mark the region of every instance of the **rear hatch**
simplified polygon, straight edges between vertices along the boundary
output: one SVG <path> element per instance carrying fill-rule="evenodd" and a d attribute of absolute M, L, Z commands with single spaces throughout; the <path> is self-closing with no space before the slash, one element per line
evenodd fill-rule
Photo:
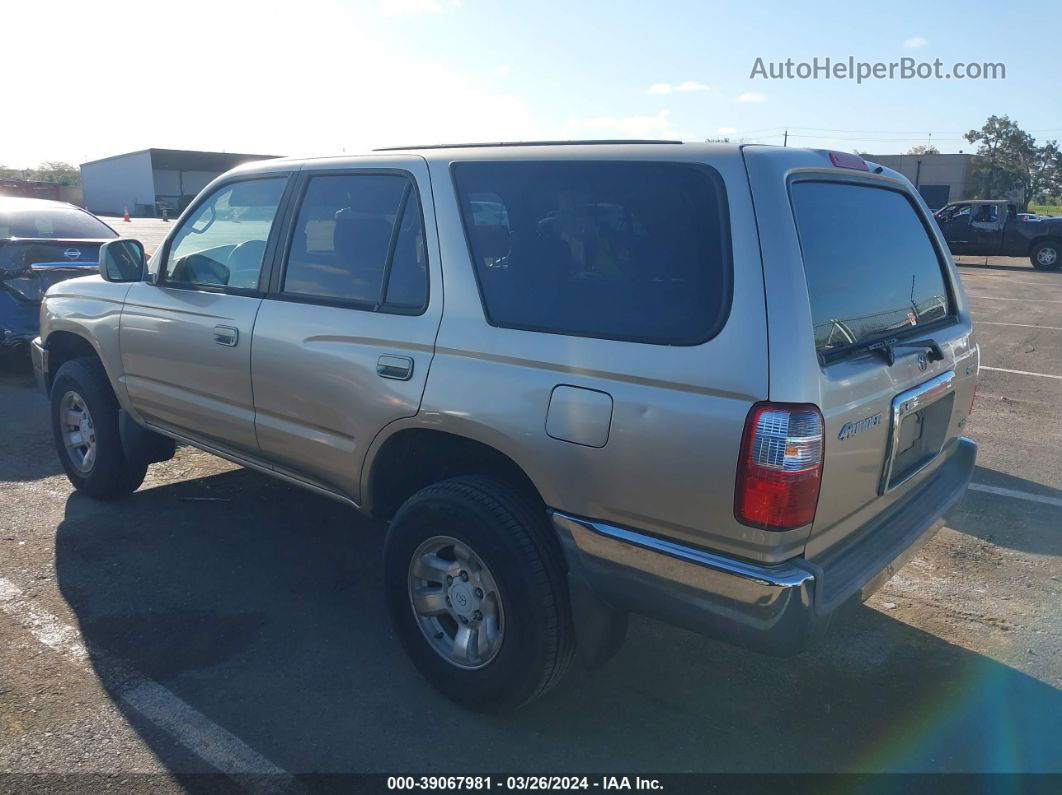
<path fill-rule="evenodd" d="M 824 464 L 817 511 L 806 542 L 805 557 L 814 560 L 867 525 L 882 512 L 913 496 L 955 448 L 972 405 L 978 359 L 969 315 L 955 267 L 924 204 L 902 176 L 845 154 L 752 147 L 745 149 L 761 230 L 768 301 L 772 401 L 816 404 L 821 409 L 825 424 Z"/>
<path fill-rule="evenodd" d="M 99 248 L 106 241 L 77 239 L 60 240 L 47 238 L 35 239 L 17 238 L 0 241 L 0 284 L 16 297 L 24 301 L 39 302 L 48 288 L 60 281 L 97 272 Z"/>

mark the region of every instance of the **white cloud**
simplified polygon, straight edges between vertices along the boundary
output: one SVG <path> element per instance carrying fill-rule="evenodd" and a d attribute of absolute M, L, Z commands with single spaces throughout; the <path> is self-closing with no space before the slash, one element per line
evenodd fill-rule
<path fill-rule="evenodd" d="M 905 48 L 915 49 L 924 47 L 928 42 L 924 37 L 916 36 L 917 37 L 912 37 L 905 40 L 902 45 Z"/>
<path fill-rule="evenodd" d="M 693 139 L 699 137 L 691 132 L 678 129 L 674 126 L 670 118 L 670 110 L 664 109 L 653 115 L 641 115 L 622 117 L 599 117 L 569 120 L 565 126 L 565 134 L 579 136 L 595 135 L 612 136 L 618 135 L 629 138 L 648 138 Z"/>
<path fill-rule="evenodd" d="M 502 64 L 496 67 L 495 72 L 499 75 L 508 75 L 511 71 L 511 66 Z"/>
<path fill-rule="evenodd" d="M 722 126 L 717 129 L 717 132 L 721 134 L 732 134 L 737 132 L 737 129 L 732 127 L 726 126 Z"/>
<path fill-rule="evenodd" d="M 664 82 L 660 83 L 655 83 L 650 86 L 647 93 L 652 94 L 686 93 L 706 91 L 710 90 L 710 86 L 696 81 L 689 80 L 681 83 L 672 84 Z"/>
<path fill-rule="evenodd" d="M 737 97 L 737 101 L 740 103 L 760 103 L 764 102 L 766 98 L 765 95 L 759 92 L 746 92 Z"/>

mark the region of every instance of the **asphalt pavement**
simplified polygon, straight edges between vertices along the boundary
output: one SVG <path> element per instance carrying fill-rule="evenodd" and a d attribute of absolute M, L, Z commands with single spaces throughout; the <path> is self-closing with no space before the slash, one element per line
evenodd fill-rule
<path fill-rule="evenodd" d="M 188 448 L 152 469 L 144 486 L 128 500 L 103 505 L 72 493 L 52 449 L 44 400 L 23 367 L 0 377 L 0 771 L 157 773 L 159 786 L 190 772 L 296 773 L 311 772 L 637 772 L 722 771 L 959 772 L 1062 771 L 1062 315 L 1062 273 L 1041 274 L 1019 259 L 960 267 L 976 318 L 984 365 L 969 433 L 981 444 L 974 488 L 925 550 L 812 652 L 788 660 L 759 656 L 647 620 L 634 618 L 624 650 L 598 672 L 574 671 L 553 694 L 510 716 L 486 717 L 465 712 L 435 693 L 407 662 L 387 621 L 380 574 L 382 529 L 340 505 Z M 119 231 L 158 234 L 159 222 L 113 222 Z"/>

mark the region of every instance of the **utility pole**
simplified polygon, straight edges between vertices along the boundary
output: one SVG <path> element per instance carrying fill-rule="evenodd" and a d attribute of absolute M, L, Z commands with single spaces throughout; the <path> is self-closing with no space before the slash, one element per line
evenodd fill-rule
<path fill-rule="evenodd" d="M 788 134 L 788 130 L 786 129 L 784 133 L 783 146 L 784 147 L 788 146 L 787 145 Z"/>

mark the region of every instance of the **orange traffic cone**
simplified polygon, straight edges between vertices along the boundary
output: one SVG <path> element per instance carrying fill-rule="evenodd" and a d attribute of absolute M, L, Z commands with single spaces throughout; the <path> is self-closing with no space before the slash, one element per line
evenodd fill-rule
<path fill-rule="evenodd" d="M 123 219 L 123 221 L 128 222 L 130 222 L 130 217 L 129 212 L 127 206 L 124 210 Z"/>

